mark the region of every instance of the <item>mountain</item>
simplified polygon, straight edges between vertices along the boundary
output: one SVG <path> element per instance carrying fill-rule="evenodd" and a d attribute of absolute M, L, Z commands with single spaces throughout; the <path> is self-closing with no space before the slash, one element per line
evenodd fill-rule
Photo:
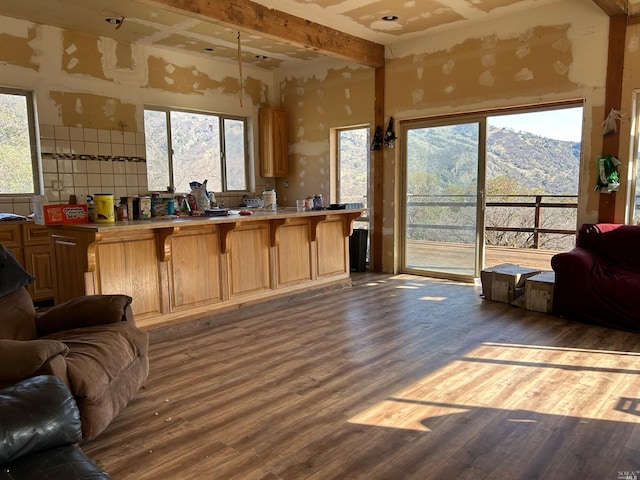
<path fill-rule="evenodd" d="M 577 194 L 580 159 L 580 143 L 552 139 L 511 129 L 488 126 L 486 146 L 486 173 L 488 189 L 487 193 L 520 193 Z M 476 123 L 428 128 L 413 129 L 408 132 L 407 149 L 407 167 L 409 194 L 473 193 L 477 179 L 477 168 L 479 127 Z M 512 191 L 492 191 L 491 179 L 506 177 L 517 186 Z"/>
<path fill-rule="evenodd" d="M 487 136 L 487 178 L 491 179 L 502 175 L 517 179 L 520 186 L 533 190 L 537 193 L 578 195 L 578 179 L 580 164 L 580 143 L 552 139 L 525 132 L 519 132 L 506 128 L 496 128 L 489 126 Z"/>

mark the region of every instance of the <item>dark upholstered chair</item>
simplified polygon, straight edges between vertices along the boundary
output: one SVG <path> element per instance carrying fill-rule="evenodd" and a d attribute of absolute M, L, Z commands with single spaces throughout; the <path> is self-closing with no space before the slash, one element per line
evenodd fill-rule
<path fill-rule="evenodd" d="M 110 476 L 83 454 L 76 444 L 81 440 L 81 424 L 79 412 L 75 402 L 65 385 L 57 377 L 44 375 L 33 377 L 0 391 L 0 480 L 30 480 L 37 479 L 60 480 L 109 480 Z"/>
<path fill-rule="evenodd" d="M 100 295 L 79 297 L 38 315 L 23 282 L 16 282 L 16 262 L 12 255 L 0 246 L 0 280 L 4 273 L 11 272 L 11 280 L 0 283 L 0 387 L 11 385 L 30 377 L 43 374 L 57 376 L 68 388 L 76 400 L 81 415 L 83 438 L 87 440 L 96 437 L 127 404 L 139 390 L 148 375 L 148 335 L 136 327 L 130 305 L 132 299 L 124 295 Z M 14 289 L 7 292 L 1 290 L 3 286 Z M 28 274 L 22 270 L 27 282 Z"/>

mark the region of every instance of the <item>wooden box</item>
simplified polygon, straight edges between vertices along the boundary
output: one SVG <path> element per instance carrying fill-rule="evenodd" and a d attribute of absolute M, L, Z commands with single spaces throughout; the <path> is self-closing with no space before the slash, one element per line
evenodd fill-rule
<path fill-rule="evenodd" d="M 526 279 L 525 286 L 525 309 L 546 313 L 551 313 L 553 306 L 553 293 L 555 278 L 555 272 L 543 272 Z"/>
<path fill-rule="evenodd" d="M 540 270 L 520 266 L 512 264 L 502 264 L 486 269 L 481 272 L 481 279 L 484 299 L 506 303 L 511 303 L 516 299 L 525 293 L 525 282 L 527 278 L 539 274 Z"/>

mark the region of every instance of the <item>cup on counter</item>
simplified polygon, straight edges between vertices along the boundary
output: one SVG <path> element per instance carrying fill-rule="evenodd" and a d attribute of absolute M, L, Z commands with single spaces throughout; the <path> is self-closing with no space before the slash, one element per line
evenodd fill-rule
<path fill-rule="evenodd" d="M 296 200 L 296 208 L 298 212 L 302 212 L 306 210 L 306 203 L 307 203 L 305 199 L 301 199 L 303 200 Z"/>

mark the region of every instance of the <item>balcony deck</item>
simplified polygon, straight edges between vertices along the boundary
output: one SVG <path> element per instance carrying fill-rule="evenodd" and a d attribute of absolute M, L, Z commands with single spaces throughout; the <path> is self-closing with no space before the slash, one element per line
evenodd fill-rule
<path fill-rule="evenodd" d="M 428 271 L 430 264 L 434 271 L 441 271 L 445 268 L 451 272 L 468 270 L 473 263 L 474 255 L 474 249 L 473 245 L 454 243 L 443 243 L 411 240 L 406 242 L 408 249 L 411 253 L 407 256 L 407 265 L 419 265 Z M 486 246 L 485 251 L 485 268 L 503 263 L 509 263 L 537 269 L 544 271 L 552 271 L 550 260 L 558 251 L 527 248 L 513 248 L 497 246 Z"/>

